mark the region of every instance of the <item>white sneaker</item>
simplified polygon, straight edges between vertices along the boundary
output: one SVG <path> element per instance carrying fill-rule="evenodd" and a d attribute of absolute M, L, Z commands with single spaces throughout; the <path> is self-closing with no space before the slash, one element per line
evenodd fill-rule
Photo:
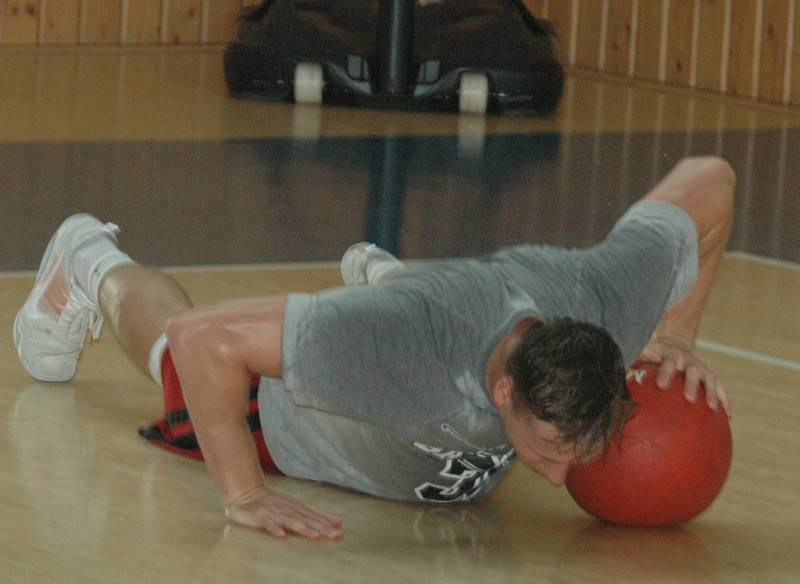
<path fill-rule="evenodd" d="M 85 343 L 87 331 L 91 330 L 93 339 L 99 338 L 103 320 L 99 307 L 76 282 L 72 264 L 72 256 L 78 245 L 103 234 L 116 242 L 119 229 L 113 223 L 104 224 L 88 214 L 76 214 L 64 221 L 50 241 L 45 252 L 32 290 L 25 303 L 16 316 L 13 329 L 14 342 L 22 364 L 31 376 L 38 380 L 56 382 L 68 381 L 75 375 L 79 355 Z"/>
<path fill-rule="evenodd" d="M 405 265 L 393 255 L 387 251 L 369 242 L 362 242 L 351 245 L 343 256 L 340 266 L 343 281 L 348 286 L 365 285 L 380 282 L 394 272 L 405 269 Z"/>

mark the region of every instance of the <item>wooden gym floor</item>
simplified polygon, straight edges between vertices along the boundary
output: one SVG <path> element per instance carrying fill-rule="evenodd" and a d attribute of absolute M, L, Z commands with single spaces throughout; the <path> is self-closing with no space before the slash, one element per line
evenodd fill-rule
<path fill-rule="evenodd" d="M 7 332 L 0 339 L 0 523 L 0 582 L 347 582 L 796 582 L 798 577 L 800 438 L 797 428 L 800 375 L 800 114 L 713 97 L 571 74 L 563 105 L 554 118 L 485 118 L 312 108 L 231 100 L 223 86 L 219 48 L 139 50 L 0 50 L 0 210 L 0 320 Z M 199 303 L 238 296 L 338 286 L 338 258 L 349 243 L 369 237 L 412 259 L 474 255 L 520 240 L 584 246 L 601 238 L 619 214 L 685 154 L 723 154 L 739 174 L 737 214 L 732 241 L 700 330 L 699 351 L 728 385 L 734 404 L 734 460 L 727 486 L 710 510 L 685 526 L 653 530 L 615 528 L 592 521 L 561 491 L 517 465 L 492 496 L 474 506 L 432 507 L 387 502 L 315 484 L 270 476 L 271 487 L 346 517 L 343 542 L 277 541 L 263 534 L 226 525 L 216 493 L 201 464 L 181 459 L 142 442 L 135 429 L 160 413 L 160 393 L 128 363 L 109 337 L 87 349 L 74 382 L 49 386 L 30 380 L 16 360 L 10 323 L 32 284 L 32 273 L 53 230 L 69 213 L 84 209 L 123 227 L 123 247 L 144 263 L 170 267 Z"/>

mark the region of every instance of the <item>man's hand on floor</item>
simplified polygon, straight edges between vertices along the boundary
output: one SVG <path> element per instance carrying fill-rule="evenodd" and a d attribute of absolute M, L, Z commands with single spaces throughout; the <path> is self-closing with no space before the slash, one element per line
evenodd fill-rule
<path fill-rule="evenodd" d="M 284 537 L 291 532 L 311 539 L 325 538 L 338 540 L 342 535 L 342 519 L 333 515 L 316 511 L 295 500 L 275 493 L 262 487 L 250 492 L 245 493 L 225 502 L 226 516 L 235 523 L 245 526 L 264 530 L 277 537 Z"/>

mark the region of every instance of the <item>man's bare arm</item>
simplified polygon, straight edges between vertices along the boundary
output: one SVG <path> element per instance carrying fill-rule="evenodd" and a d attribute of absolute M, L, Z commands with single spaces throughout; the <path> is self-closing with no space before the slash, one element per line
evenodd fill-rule
<path fill-rule="evenodd" d="M 730 416 L 730 404 L 724 388 L 707 366 L 692 354 L 701 317 L 726 246 L 732 223 L 734 203 L 735 175 L 729 164 L 721 159 L 710 157 L 685 160 L 647 195 L 644 199 L 670 202 L 688 213 L 697 228 L 699 243 L 699 273 L 694 286 L 686 296 L 665 311 L 653 340 L 644 351 L 643 357 L 662 362 L 657 384 L 663 387 L 667 386 L 675 371 L 684 371 L 686 375 L 685 392 L 688 399 L 695 401 L 701 383 L 705 385 L 707 402 L 714 410 L 721 405 Z"/>
<path fill-rule="evenodd" d="M 281 377 L 281 340 L 286 297 L 234 300 L 206 307 L 195 308 L 172 319 L 166 326 L 170 349 L 180 379 L 192 422 L 211 477 L 223 493 L 227 515 L 234 522 L 268 531 L 278 537 L 290 532 L 313 538 L 323 537 L 336 538 L 341 536 L 341 520 L 337 517 L 312 510 L 298 502 L 270 491 L 265 486 L 255 447 L 246 419 L 251 373 Z"/>

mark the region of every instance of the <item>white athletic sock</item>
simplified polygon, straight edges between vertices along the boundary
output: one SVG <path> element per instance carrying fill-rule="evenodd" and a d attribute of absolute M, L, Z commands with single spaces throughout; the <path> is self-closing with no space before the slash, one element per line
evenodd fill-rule
<path fill-rule="evenodd" d="M 168 347 L 168 341 L 166 334 L 162 334 L 156 341 L 149 352 L 148 366 L 151 378 L 163 389 L 163 381 L 161 369 L 161 365 L 164 354 Z"/>
<path fill-rule="evenodd" d="M 118 249 L 112 239 L 105 235 L 101 235 L 79 245 L 75 250 L 72 257 L 73 271 L 78 284 L 92 302 L 99 305 L 99 289 L 102 282 L 111 270 L 124 265 L 135 265 L 134 261 L 126 254 Z"/>
<path fill-rule="evenodd" d="M 396 272 L 401 271 L 405 269 L 405 265 L 394 257 L 385 252 L 384 253 L 387 257 L 383 255 L 367 256 L 366 265 L 367 282 L 370 284 L 379 283 Z"/>

